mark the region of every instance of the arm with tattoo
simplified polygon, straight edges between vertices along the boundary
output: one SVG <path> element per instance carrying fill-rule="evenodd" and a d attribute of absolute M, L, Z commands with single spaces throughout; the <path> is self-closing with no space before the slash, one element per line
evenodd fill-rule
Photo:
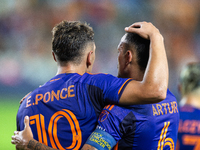
<path fill-rule="evenodd" d="M 28 148 L 32 150 L 58 150 L 53 148 L 52 148 L 45 145 L 33 139 L 29 140 L 27 147 Z"/>

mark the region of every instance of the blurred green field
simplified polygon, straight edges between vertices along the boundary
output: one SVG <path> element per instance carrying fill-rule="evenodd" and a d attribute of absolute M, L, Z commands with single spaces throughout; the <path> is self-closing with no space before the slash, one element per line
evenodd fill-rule
<path fill-rule="evenodd" d="M 11 137 L 16 129 L 16 115 L 18 110 L 19 104 L 19 102 L 20 98 L 3 98 L 0 96 L 0 130 L 0 150 L 14 150 L 15 148 L 15 146 L 11 144 Z"/>

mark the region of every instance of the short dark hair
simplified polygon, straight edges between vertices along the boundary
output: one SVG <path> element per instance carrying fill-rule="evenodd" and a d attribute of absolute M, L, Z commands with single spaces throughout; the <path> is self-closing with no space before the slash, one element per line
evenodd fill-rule
<path fill-rule="evenodd" d="M 126 33 L 126 38 L 127 44 L 125 48 L 125 50 L 126 50 L 130 49 L 135 48 L 137 56 L 137 62 L 139 66 L 141 71 L 145 71 L 149 58 L 149 54 L 150 40 L 145 39 L 138 35 L 139 34 L 131 33 Z"/>
<path fill-rule="evenodd" d="M 52 41 L 52 49 L 55 54 L 56 54 L 57 58 L 60 62 L 65 62 L 74 61 L 75 63 L 79 63 L 85 46 L 90 42 L 94 42 L 94 32 L 92 28 L 86 23 L 82 23 L 79 21 L 62 21 L 62 22 L 58 24 L 53 28 L 52 32 L 53 36 Z"/>

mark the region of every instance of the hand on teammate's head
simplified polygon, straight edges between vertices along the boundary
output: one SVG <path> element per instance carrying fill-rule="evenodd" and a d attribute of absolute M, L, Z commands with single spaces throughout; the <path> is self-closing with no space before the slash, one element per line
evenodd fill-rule
<path fill-rule="evenodd" d="M 133 24 L 128 27 L 125 28 L 126 33 L 127 32 L 130 32 L 135 33 L 139 35 L 143 38 L 146 39 L 150 39 L 151 37 L 152 36 L 156 34 L 160 34 L 159 30 L 151 23 L 149 22 L 137 22 Z"/>

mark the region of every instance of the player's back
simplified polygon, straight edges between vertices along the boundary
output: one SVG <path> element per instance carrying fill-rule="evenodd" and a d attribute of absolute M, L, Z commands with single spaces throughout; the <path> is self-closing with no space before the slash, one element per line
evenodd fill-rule
<path fill-rule="evenodd" d="M 123 149 L 140 150 L 170 150 L 175 149 L 176 142 L 177 138 L 178 127 L 179 117 L 179 112 L 177 107 L 177 103 L 176 99 L 172 93 L 168 90 L 166 99 L 159 103 L 154 104 L 142 105 L 133 105 L 129 107 L 121 107 L 112 105 L 107 107 L 102 111 L 104 111 L 100 116 L 99 122 L 100 126 L 113 136 L 117 142 L 115 149 L 125 150 Z"/>
<path fill-rule="evenodd" d="M 185 105 L 181 107 L 180 108 L 180 120 L 179 125 L 178 136 L 177 149 L 175 150 L 199 150 L 200 148 L 200 109 L 195 108 L 189 105 Z"/>
<path fill-rule="evenodd" d="M 35 90 L 29 95 L 27 97 L 21 105 L 18 112 L 17 117 L 17 126 L 18 130 L 23 130 L 24 126 L 23 122 L 25 115 L 30 116 L 30 125 L 33 132 L 34 138 L 39 141 L 54 148 L 65 149 L 79 149 L 85 142 L 85 141 L 95 128 L 97 123 L 97 119 L 102 109 L 105 105 L 105 102 L 110 100 L 117 103 L 119 99 L 117 91 L 113 94 L 111 85 L 115 85 L 114 91 L 121 88 L 124 83 L 126 79 L 119 79 L 115 77 L 103 74 L 95 75 L 91 75 L 86 73 L 83 75 L 74 73 L 70 74 L 61 74 L 56 76 L 39 88 Z M 111 90 L 109 95 L 108 88 Z M 115 94 L 116 99 L 112 98 Z M 100 79 L 104 78 L 104 81 Z"/>
<path fill-rule="evenodd" d="M 172 93 L 168 90 L 166 99 L 162 101 L 159 103 L 144 106 L 143 113 L 137 114 L 139 112 L 136 110 L 136 120 L 140 122 L 136 123 L 138 128 L 136 128 L 136 138 L 138 134 L 138 141 L 137 145 L 138 149 L 146 149 L 155 150 L 174 150 L 176 146 L 177 136 L 178 132 L 179 116 L 179 112 L 177 103 L 176 99 Z M 149 117 L 145 118 L 149 120 L 143 123 L 143 118 L 145 114 Z M 147 110 L 149 110 L 149 116 L 146 113 Z"/>

